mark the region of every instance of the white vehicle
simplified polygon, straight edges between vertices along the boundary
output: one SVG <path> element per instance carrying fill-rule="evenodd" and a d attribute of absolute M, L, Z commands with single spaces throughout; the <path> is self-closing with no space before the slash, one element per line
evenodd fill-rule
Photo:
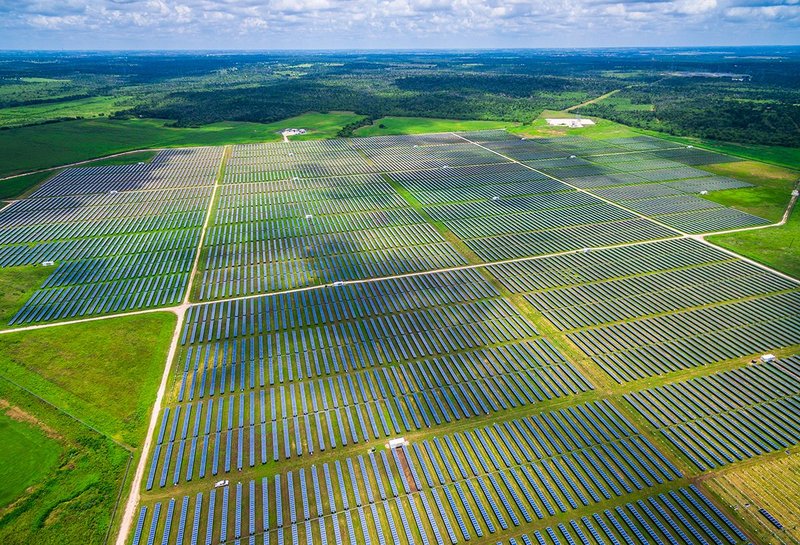
<path fill-rule="evenodd" d="M 340 287 L 344 285 L 344 282 L 342 281 L 336 281 L 331 284 L 335 287 Z"/>
<path fill-rule="evenodd" d="M 44 261 L 40 264 L 43 266 L 51 266 L 55 265 L 55 262 L 50 260 L 46 260 L 48 261 Z"/>
<path fill-rule="evenodd" d="M 214 485 L 215 488 L 219 488 L 221 487 L 228 486 L 229 482 L 229 480 L 225 479 L 227 480 L 221 480 L 216 482 Z"/>

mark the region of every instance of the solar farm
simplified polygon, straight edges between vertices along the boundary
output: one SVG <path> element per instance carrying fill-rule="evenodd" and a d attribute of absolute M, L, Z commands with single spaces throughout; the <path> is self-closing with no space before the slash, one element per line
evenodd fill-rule
<path fill-rule="evenodd" d="M 702 168 L 740 159 L 647 136 L 605 139 L 573 137 L 524 138 L 499 130 L 164 150 L 149 163 L 67 169 L 0 211 L 0 266 L 45 265 L 53 271 L 6 325 L 15 328 L 130 313 L 174 311 L 179 317 L 170 360 L 135 475 L 118 543 L 138 545 L 260 544 L 307 545 L 504 543 L 509 544 L 757 544 L 748 522 L 702 483 L 739 463 L 775 459 L 800 442 L 800 282 L 705 241 L 704 234 L 769 226 L 769 221 L 702 198 L 705 193 L 747 187 L 747 182 L 714 174 Z"/>

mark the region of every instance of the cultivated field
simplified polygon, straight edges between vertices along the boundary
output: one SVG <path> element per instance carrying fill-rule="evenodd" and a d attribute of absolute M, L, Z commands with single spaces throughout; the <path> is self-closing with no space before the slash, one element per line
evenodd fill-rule
<path fill-rule="evenodd" d="M 10 294 L 9 328 L 45 325 L 50 334 L 63 328 L 58 322 L 141 312 L 143 320 L 167 310 L 177 315 L 166 373 L 153 407 L 135 404 L 152 396 L 160 370 L 117 369 L 117 376 L 144 389 L 121 397 L 137 407 L 134 426 L 124 414 L 87 413 L 94 422 L 111 422 L 135 450 L 131 496 L 121 498 L 122 544 L 283 543 L 291 544 L 436 543 L 730 543 L 750 542 L 736 512 L 718 505 L 696 483 L 733 464 L 799 443 L 800 363 L 800 283 L 712 245 L 703 234 L 769 226 L 770 220 L 702 198 L 698 194 L 751 188 L 749 181 L 710 172 L 739 159 L 646 136 L 520 138 L 500 129 L 462 132 L 172 149 L 139 163 L 65 169 L 0 212 L 0 265 L 9 271 L 49 270 L 33 294 Z M 23 377 L 34 371 L 92 406 L 106 393 L 67 381 L 77 359 L 56 364 L 5 363 Z M 748 359 L 769 351 L 781 356 L 774 361 L 745 366 Z M 101 384 L 106 371 L 85 372 L 82 377 Z M 136 357 L 117 349 L 122 362 Z M 144 421 L 152 409 L 146 441 Z"/>

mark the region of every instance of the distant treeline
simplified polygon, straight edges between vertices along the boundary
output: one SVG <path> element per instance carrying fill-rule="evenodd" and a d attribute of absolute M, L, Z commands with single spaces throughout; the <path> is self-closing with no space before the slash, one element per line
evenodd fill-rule
<path fill-rule="evenodd" d="M 560 110 L 620 88 L 614 99 L 582 107 L 581 113 L 600 116 L 635 126 L 678 134 L 733 141 L 800 146 L 800 47 L 771 47 L 767 48 L 727 48 L 723 51 L 683 49 L 538 51 L 526 50 L 437 52 L 299 52 L 231 54 L 158 53 L 0 53 L 0 106 L 43 103 L 114 94 L 131 96 L 132 109 L 116 115 L 164 118 L 179 127 L 196 126 L 225 120 L 273 122 L 309 111 L 349 110 L 373 119 L 388 115 L 529 122 L 546 109 Z M 698 75 L 745 74 L 745 81 L 734 81 L 729 77 L 702 77 Z M 677 77 L 671 74 L 683 72 L 697 77 Z"/>
<path fill-rule="evenodd" d="M 129 113 L 134 115 L 175 119 L 179 126 L 200 125 L 225 120 L 271 122 L 312 110 L 347 110 L 375 118 L 388 115 L 497 120 L 526 122 L 534 119 L 546 108 L 560 109 L 610 89 L 610 84 L 603 85 L 593 81 L 587 86 L 565 80 L 555 84 L 554 78 L 525 78 L 524 84 L 517 78 L 502 78 L 516 82 L 510 92 L 498 92 L 505 87 L 488 76 L 467 79 L 472 85 L 464 85 L 464 78 L 456 74 L 446 76 L 403 78 L 385 83 L 389 90 L 370 90 L 369 80 L 350 80 L 348 85 L 330 85 L 305 78 L 282 81 L 257 87 L 171 93 L 145 99 Z M 570 88 L 569 96 L 553 88 Z"/>
<path fill-rule="evenodd" d="M 661 131 L 676 135 L 737 142 L 800 147 L 800 90 L 781 87 L 765 89 L 755 89 L 747 82 L 725 82 L 711 83 L 701 80 L 687 81 L 682 78 L 671 78 L 645 90 L 637 89 L 624 90 L 615 95 L 615 99 L 628 98 L 632 104 L 653 104 L 653 111 L 617 109 L 612 103 L 601 102 L 588 105 L 578 110 L 581 114 L 598 116 L 641 128 Z"/>

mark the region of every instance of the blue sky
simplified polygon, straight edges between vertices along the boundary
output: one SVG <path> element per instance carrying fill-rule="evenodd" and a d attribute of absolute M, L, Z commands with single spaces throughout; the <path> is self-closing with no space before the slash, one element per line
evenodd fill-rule
<path fill-rule="evenodd" d="M 636 0 L 619 2 L 610 0 L 179 0 L 0 0 L 0 49 L 193 49 L 418 48 L 537 47 L 677 46 L 783 44 L 800 44 L 800 0 Z"/>

